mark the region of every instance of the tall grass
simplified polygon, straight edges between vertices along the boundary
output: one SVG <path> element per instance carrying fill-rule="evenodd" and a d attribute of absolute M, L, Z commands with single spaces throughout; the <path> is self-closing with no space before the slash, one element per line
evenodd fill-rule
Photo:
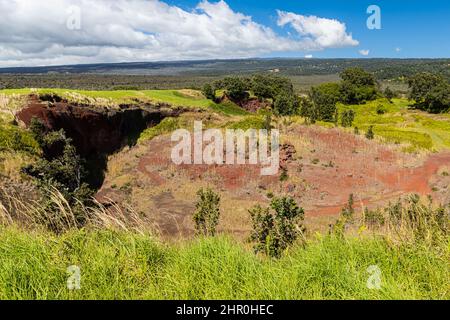
<path fill-rule="evenodd" d="M 0 193 L 0 299 L 450 299 L 450 278 L 448 229 L 443 230 L 435 218 L 443 217 L 448 219 L 448 210 L 442 217 L 437 210 L 432 216 L 425 205 L 417 203 L 388 208 L 381 228 L 359 229 L 358 235 L 339 236 L 334 234 L 310 236 L 305 244 L 298 244 L 288 249 L 279 260 L 252 253 L 251 245 L 240 243 L 226 235 L 190 240 L 180 243 L 162 244 L 152 231 L 155 227 L 130 208 L 121 208 L 113 204 L 109 207 L 98 205 L 92 208 L 82 208 L 89 221 L 82 229 L 75 228 L 74 212 L 55 189 L 50 199 L 59 210 L 57 216 L 46 211 L 38 202 L 22 201 L 19 195 Z M 73 264 L 81 269 L 81 290 L 69 290 L 66 285 L 68 276 L 66 269 Z M 367 284 L 373 275 L 371 265 L 380 271 L 380 287 L 372 290 Z M 56 233 L 41 226 L 50 226 L 45 219 L 50 219 L 65 231 Z M 423 230 L 422 237 L 416 237 L 417 230 Z M 439 230 L 441 237 L 433 236 Z M 420 216 L 411 215 L 412 210 Z"/>
<path fill-rule="evenodd" d="M 312 239 L 306 247 L 294 247 L 282 258 L 277 260 L 256 256 L 242 245 L 227 237 L 207 238 L 191 241 L 186 244 L 166 246 L 159 243 L 150 236 L 109 230 L 74 230 L 59 236 L 43 232 L 25 232 L 14 227 L 0 228 L 0 299 L 450 299 L 448 255 L 442 255 L 419 246 L 393 245 L 386 240 L 374 238 L 354 238 L 346 241 L 330 236 Z M 81 271 L 81 290 L 67 290 L 66 282 L 69 275 L 65 272 L 70 265 L 77 265 Z M 380 289 L 371 289 L 366 285 L 372 274 L 367 270 L 371 265 L 380 269 Z"/>

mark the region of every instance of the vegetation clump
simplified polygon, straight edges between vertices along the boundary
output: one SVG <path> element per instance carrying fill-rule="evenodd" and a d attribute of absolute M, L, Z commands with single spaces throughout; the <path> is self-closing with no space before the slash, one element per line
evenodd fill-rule
<path fill-rule="evenodd" d="M 373 126 L 369 126 L 368 130 L 366 132 L 365 136 L 368 140 L 372 140 L 374 139 L 374 135 Z"/>
<path fill-rule="evenodd" d="M 249 210 L 251 216 L 253 228 L 250 238 L 251 241 L 255 243 L 254 248 L 256 252 L 262 252 L 272 257 L 279 258 L 285 250 L 295 242 L 299 236 L 303 236 L 306 229 L 303 225 L 304 215 L 304 210 L 298 206 L 293 198 L 289 197 L 276 197 L 272 199 L 270 207 L 264 208 L 258 205 Z"/>
<path fill-rule="evenodd" d="M 341 117 L 341 123 L 342 127 L 352 127 L 355 117 L 355 112 L 352 110 L 346 110 L 342 112 Z"/>
<path fill-rule="evenodd" d="M 216 229 L 219 222 L 220 214 L 220 196 L 211 189 L 209 188 L 204 189 L 202 188 L 196 193 L 199 199 L 196 204 L 196 211 L 194 212 L 193 219 L 195 227 L 197 234 L 205 236 L 214 236 L 216 233 Z"/>
<path fill-rule="evenodd" d="M 48 204 L 50 210 L 57 216 L 59 210 L 50 199 L 54 190 L 58 191 L 75 211 L 81 206 L 92 205 L 92 197 L 94 193 L 87 182 L 87 171 L 85 167 L 85 162 L 79 155 L 70 138 L 67 138 L 64 130 L 46 132 L 45 128 L 41 121 L 34 118 L 31 122 L 30 128 L 35 139 L 39 144 L 43 152 L 43 157 L 39 159 L 34 163 L 23 168 L 23 172 L 36 180 L 38 186 L 43 192 L 43 202 Z M 84 225 L 86 217 L 81 214 L 76 216 L 78 226 Z M 51 224 L 51 218 L 47 220 Z M 56 226 L 50 226 L 50 228 L 56 228 Z"/>
<path fill-rule="evenodd" d="M 441 75 L 424 72 L 415 75 L 408 80 L 410 91 L 409 98 L 416 102 L 416 107 L 432 113 L 437 113 L 448 112 L 450 109 L 450 84 Z"/>

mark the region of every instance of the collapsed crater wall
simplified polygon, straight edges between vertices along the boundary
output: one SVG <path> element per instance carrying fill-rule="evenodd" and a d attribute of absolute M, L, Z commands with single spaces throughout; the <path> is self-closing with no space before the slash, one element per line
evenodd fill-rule
<path fill-rule="evenodd" d="M 127 145 L 134 145 L 142 131 L 161 122 L 164 118 L 177 116 L 184 110 L 169 108 L 163 105 L 144 104 L 140 106 L 134 105 L 122 105 L 116 108 L 103 107 L 74 104 L 63 100 L 43 101 L 36 96 L 31 96 L 28 103 L 16 116 L 18 121 L 28 128 L 33 118 L 40 119 L 49 131 L 63 129 L 72 140 L 79 154 L 87 160 L 93 186 L 99 188 L 103 180 L 103 176 L 106 165 L 107 157 Z"/>
<path fill-rule="evenodd" d="M 71 104 L 66 101 L 48 103 L 44 101 L 40 101 L 37 97 L 33 96 L 30 100 L 29 104 L 16 115 L 17 119 L 27 127 L 29 126 L 32 118 L 39 118 L 50 131 L 64 129 L 68 137 L 72 138 L 77 149 L 81 156 L 89 156 L 93 154 L 109 154 L 114 152 L 128 144 L 133 144 L 139 136 L 140 133 L 147 128 L 157 124 L 167 117 L 177 116 L 183 111 L 179 109 L 160 108 L 161 106 L 153 105 L 145 105 L 141 107 L 135 106 L 122 106 L 118 109 L 103 107 L 96 107 L 83 105 Z"/>

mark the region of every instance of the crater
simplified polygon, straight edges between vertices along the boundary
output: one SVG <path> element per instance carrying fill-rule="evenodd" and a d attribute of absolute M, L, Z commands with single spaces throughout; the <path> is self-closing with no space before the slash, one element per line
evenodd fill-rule
<path fill-rule="evenodd" d="M 127 105 L 122 104 L 115 107 L 95 106 L 70 102 L 56 96 L 46 96 L 40 98 L 33 94 L 29 99 L 27 104 L 16 116 L 17 121 L 28 128 L 33 118 L 40 119 L 48 131 L 64 130 L 67 136 L 72 139 L 73 143 L 81 157 L 85 159 L 88 172 L 87 180 L 92 188 L 98 189 L 103 185 L 108 156 L 120 150 L 124 147 L 135 145 L 142 131 L 159 123 L 166 117 L 175 117 L 184 112 L 183 108 L 174 108 L 166 104 L 139 103 Z"/>

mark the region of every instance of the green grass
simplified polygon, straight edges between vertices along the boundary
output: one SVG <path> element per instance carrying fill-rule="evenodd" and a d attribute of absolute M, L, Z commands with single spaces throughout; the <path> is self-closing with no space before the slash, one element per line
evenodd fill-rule
<path fill-rule="evenodd" d="M 232 102 L 222 102 L 224 103 L 217 104 L 213 104 L 209 107 L 214 111 L 227 115 L 243 116 L 251 114 L 250 113 L 238 106 Z"/>
<path fill-rule="evenodd" d="M 9 95 L 20 95 L 29 94 L 33 91 L 32 90 L 28 88 L 25 88 L 21 89 L 4 89 L 0 90 L 0 94 Z"/>
<path fill-rule="evenodd" d="M 40 149 L 38 143 L 35 141 L 30 132 L 23 130 L 18 127 L 4 122 L 0 120 L 0 151 L 4 150 L 15 151 L 23 151 L 31 153 L 37 153 Z"/>
<path fill-rule="evenodd" d="M 310 241 L 306 247 L 294 247 L 282 258 L 278 260 L 255 256 L 249 249 L 226 237 L 195 240 L 187 243 L 169 246 L 160 244 L 148 236 L 108 231 L 74 231 L 58 236 L 46 233 L 21 231 L 13 227 L 0 229 L 0 299 L 449 299 L 450 272 L 448 261 L 448 249 L 441 254 L 426 248 L 403 245 L 394 246 L 381 239 L 352 238 L 344 241 L 328 237 L 322 237 Z M 81 290 L 69 291 L 66 286 L 68 275 L 66 271 L 71 264 L 81 268 Z M 370 275 L 366 269 L 375 264 L 381 271 L 381 290 L 369 290 L 366 285 Z"/>
<path fill-rule="evenodd" d="M 244 130 L 253 129 L 263 129 L 264 127 L 264 118 L 260 116 L 248 116 L 246 117 L 245 117 L 241 120 L 234 122 L 233 122 L 226 124 L 226 128 L 231 129 L 237 130 L 240 129 L 246 131 Z"/>
<path fill-rule="evenodd" d="M 356 115 L 353 125 L 363 131 L 367 130 L 370 125 L 374 126 L 375 136 L 383 138 L 387 143 L 405 144 L 404 150 L 412 152 L 420 150 L 438 151 L 450 148 L 450 119 L 449 115 L 434 115 L 409 109 L 411 103 L 405 99 L 393 99 L 391 104 L 385 99 L 380 99 L 361 105 L 338 105 L 340 112 L 351 109 L 355 111 Z M 378 114 L 377 111 L 380 107 L 385 110 L 385 114 Z"/>
<path fill-rule="evenodd" d="M 70 99 L 70 93 L 74 93 L 85 97 L 107 99 L 117 103 L 127 103 L 136 98 L 144 100 L 147 99 L 153 101 L 166 103 L 177 106 L 208 108 L 215 104 L 208 99 L 198 96 L 193 96 L 184 94 L 178 90 L 124 90 L 102 91 L 73 90 L 61 89 L 38 89 L 34 91 L 40 94 L 50 93 L 54 93 Z M 8 89 L 4 90 L 0 90 L 0 94 L 10 95 L 15 94 L 29 94 L 33 92 L 31 89 Z"/>
<path fill-rule="evenodd" d="M 143 131 L 140 136 L 137 143 L 141 143 L 146 141 L 151 140 L 157 136 L 164 134 L 171 133 L 171 132 L 180 128 L 184 127 L 184 124 L 181 118 L 165 118 L 157 125 L 153 127 L 151 127 Z"/>

